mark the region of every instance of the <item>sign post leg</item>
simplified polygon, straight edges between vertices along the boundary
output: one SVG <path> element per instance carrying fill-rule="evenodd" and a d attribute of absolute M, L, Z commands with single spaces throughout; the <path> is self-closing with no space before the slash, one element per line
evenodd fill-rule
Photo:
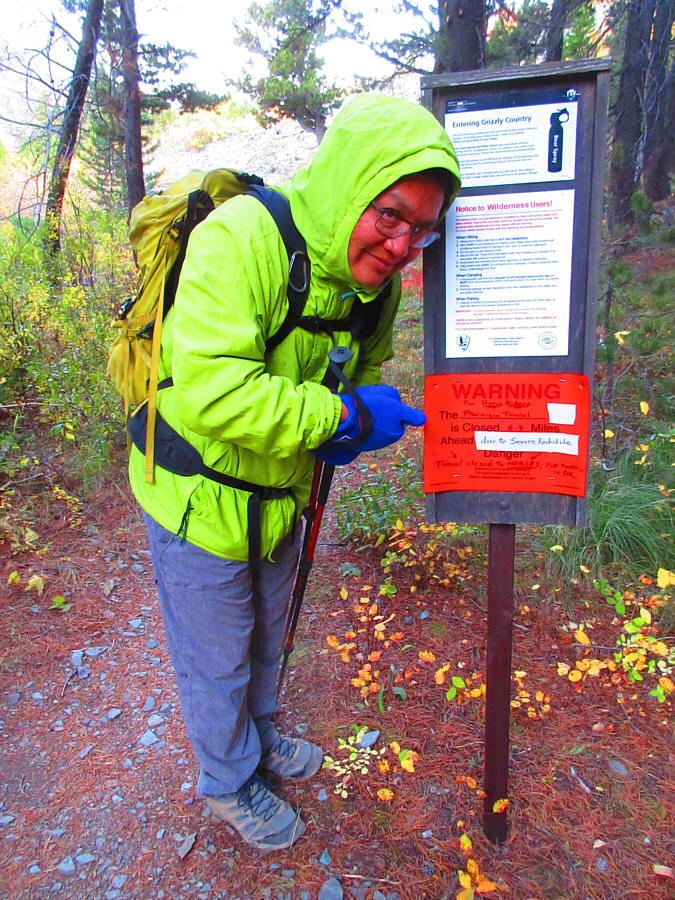
<path fill-rule="evenodd" d="M 488 839 L 494 842 L 505 842 L 507 830 L 507 815 L 505 810 L 494 812 L 495 801 L 508 799 L 509 740 L 513 604 L 514 590 L 515 524 L 489 524 L 489 531 L 487 597 L 488 601 L 486 707 L 484 786 L 483 830 Z"/>

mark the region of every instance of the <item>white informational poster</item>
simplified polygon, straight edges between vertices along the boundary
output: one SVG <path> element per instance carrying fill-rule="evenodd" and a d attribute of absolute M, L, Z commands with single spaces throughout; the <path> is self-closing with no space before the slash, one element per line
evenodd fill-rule
<path fill-rule="evenodd" d="M 446 354 L 447 358 L 514 356 L 566 356 L 568 351 L 574 200 L 574 191 L 564 189 L 462 197 L 455 200 L 446 218 Z"/>
<path fill-rule="evenodd" d="M 570 91 L 568 97 L 560 102 L 491 109 L 468 109 L 456 108 L 446 114 L 445 126 L 457 154 L 460 166 L 463 189 L 499 185 L 512 185 L 545 182 L 569 181 L 574 179 L 578 104 L 575 91 Z"/>

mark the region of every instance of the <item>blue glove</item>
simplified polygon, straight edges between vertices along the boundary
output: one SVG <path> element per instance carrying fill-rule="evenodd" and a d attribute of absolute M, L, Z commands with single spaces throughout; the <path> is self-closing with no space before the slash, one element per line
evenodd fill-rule
<path fill-rule="evenodd" d="M 403 436 L 406 425 L 421 426 L 427 419 L 423 412 L 402 403 L 399 392 L 395 388 L 385 385 L 375 385 L 357 388 L 356 393 L 369 409 L 373 419 L 373 426 L 369 435 L 362 441 L 358 441 L 361 425 L 358 418 L 355 401 L 349 394 L 339 395 L 349 412 L 347 418 L 341 423 L 333 436 L 313 451 L 314 455 L 330 465 L 343 465 L 352 461 L 363 451 L 379 449 L 399 440 Z"/>

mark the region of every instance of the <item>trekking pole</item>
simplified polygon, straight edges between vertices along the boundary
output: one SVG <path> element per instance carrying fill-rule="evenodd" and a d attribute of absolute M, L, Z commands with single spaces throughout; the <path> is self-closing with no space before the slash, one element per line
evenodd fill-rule
<path fill-rule="evenodd" d="M 277 697 L 279 696 L 289 658 L 294 646 L 294 637 L 310 571 L 313 565 L 314 553 L 323 514 L 328 497 L 335 467 L 318 460 L 315 465 L 309 502 L 305 514 L 306 522 L 298 568 L 290 602 L 284 637 L 284 648 L 277 683 Z M 335 366 L 341 371 L 352 356 L 351 349 L 337 345 L 329 350 L 329 367 L 322 383 L 334 392 L 338 388 L 339 380 L 331 365 Z"/>

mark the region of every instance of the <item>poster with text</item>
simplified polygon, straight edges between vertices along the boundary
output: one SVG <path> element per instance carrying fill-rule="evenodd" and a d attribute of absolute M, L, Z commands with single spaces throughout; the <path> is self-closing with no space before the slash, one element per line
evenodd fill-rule
<path fill-rule="evenodd" d="M 588 377 L 578 374 L 446 374 L 426 376 L 425 381 L 424 488 L 426 493 L 449 491 L 479 491 L 552 493 L 583 497 L 585 493 L 590 413 Z"/>
<path fill-rule="evenodd" d="M 446 218 L 446 357 L 565 356 L 568 352 L 574 201 L 574 190 L 563 189 L 463 197 L 456 199 Z"/>
<path fill-rule="evenodd" d="M 575 175 L 578 94 L 575 90 L 559 91 L 559 95 L 552 103 L 550 92 L 540 95 L 540 102 L 517 105 L 524 97 L 521 93 L 498 95 L 490 101 L 484 99 L 476 101 L 464 100 L 450 102 L 446 111 L 445 126 L 456 151 L 460 167 L 463 189 L 499 185 L 512 185 L 573 180 Z M 493 108 L 492 103 L 504 103 L 510 104 Z"/>

